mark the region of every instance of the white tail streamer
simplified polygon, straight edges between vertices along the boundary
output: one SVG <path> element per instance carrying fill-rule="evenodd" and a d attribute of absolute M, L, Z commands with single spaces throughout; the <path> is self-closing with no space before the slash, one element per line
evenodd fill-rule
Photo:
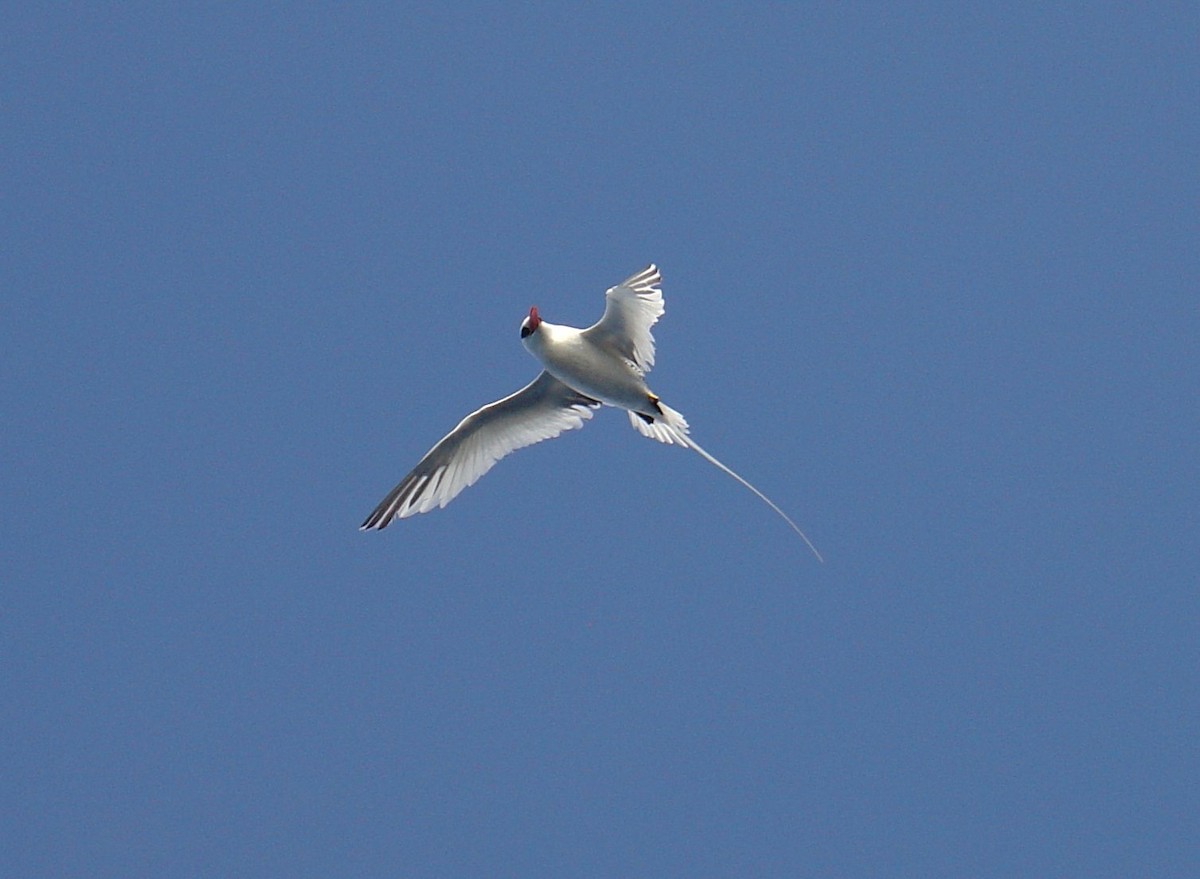
<path fill-rule="evenodd" d="M 687 423 L 681 414 L 657 400 L 657 404 L 663 413 L 663 418 L 650 423 L 642 420 L 640 416 L 633 412 L 628 413 L 631 424 L 641 433 L 646 436 L 668 444 L 676 444 L 690 448 L 706 460 L 733 478 L 756 495 L 781 517 L 797 533 L 820 562 L 824 563 L 824 558 L 807 536 L 786 513 L 757 488 L 705 450 L 689 436 Z"/>

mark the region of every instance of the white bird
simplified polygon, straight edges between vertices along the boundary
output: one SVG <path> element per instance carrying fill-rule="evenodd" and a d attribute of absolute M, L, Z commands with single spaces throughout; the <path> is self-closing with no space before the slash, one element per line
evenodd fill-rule
<path fill-rule="evenodd" d="M 749 482 L 709 454 L 690 437 L 688 422 L 649 389 L 644 378 L 656 359 L 651 328 L 664 312 L 660 273 L 654 264 L 606 291 L 606 309 L 600 321 L 584 330 L 543 321 L 534 306 L 520 325 L 522 345 L 542 363 L 544 371 L 526 387 L 467 416 L 417 463 L 411 472 L 391 490 L 362 524 L 361 529 L 383 529 L 393 520 L 443 507 L 511 452 L 580 427 L 601 404 L 625 409 L 633 427 L 646 437 L 692 449 L 757 495 L 796 531 L 820 561 L 824 559 L 800 528 L 773 502 Z"/>

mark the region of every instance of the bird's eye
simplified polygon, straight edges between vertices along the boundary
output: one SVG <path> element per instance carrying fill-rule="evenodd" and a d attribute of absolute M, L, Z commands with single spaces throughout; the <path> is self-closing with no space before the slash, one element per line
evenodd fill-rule
<path fill-rule="evenodd" d="M 534 331 L 527 323 L 523 323 L 520 330 L 520 335 L 522 339 L 527 337 Z"/>

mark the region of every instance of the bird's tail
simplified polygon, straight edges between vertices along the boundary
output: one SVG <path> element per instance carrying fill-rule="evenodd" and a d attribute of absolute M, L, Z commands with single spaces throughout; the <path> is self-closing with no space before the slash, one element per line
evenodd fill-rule
<path fill-rule="evenodd" d="M 647 421 L 640 415 L 632 411 L 628 412 L 631 423 L 641 434 L 667 444 L 676 444 L 692 449 L 704 459 L 736 480 L 756 495 L 777 513 L 801 538 L 819 561 L 824 562 L 823 557 L 806 535 L 777 505 L 753 485 L 702 448 L 695 440 L 690 437 L 688 423 L 681 413 L 669 407 L 659 400 L 655 400 L 656 406 L 662 413 L 662 417 Z"/>
<path fill-rule="evenodd" d="M 627 411 L 631 423 L 638 432 L 645 436 L 667 444 L 676 444 L 687 447 L 690 445 L 688 423 L 681 413 L 669 407 L 654 396 L 652 401 L 655 408 L 662 414 L 655 418 L 632 411 Z"/>

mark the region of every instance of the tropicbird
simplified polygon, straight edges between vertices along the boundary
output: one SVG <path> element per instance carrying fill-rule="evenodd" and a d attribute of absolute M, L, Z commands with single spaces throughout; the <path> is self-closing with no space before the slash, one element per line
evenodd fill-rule
<path fill-rule="evenodd" d="M 361 525 L 361 530 L 385 528 L 391 521 L 445 506 L 511 452 L 582 426 L 602 404 L 626 410 L 632 426 L 645 437 L 691 449 L 742 484 L 772 508 L 800 536 L 820 561 L 824 559 L 802 530 L 765 494 L 702 448 L 690 435 L 687 420 L 650 390 L 644 378 L 656 362 L 652 327 L 665 311 L 658 268 L 653 264 L 606 291 L 606 310 L 598 322 L 585 330 L 544 321 L 534 306 L 519 326 L 522 343 L 541 363 L 544 369 L 527 387 L 471 413 L 433 447 L 385 497 Z"/>

